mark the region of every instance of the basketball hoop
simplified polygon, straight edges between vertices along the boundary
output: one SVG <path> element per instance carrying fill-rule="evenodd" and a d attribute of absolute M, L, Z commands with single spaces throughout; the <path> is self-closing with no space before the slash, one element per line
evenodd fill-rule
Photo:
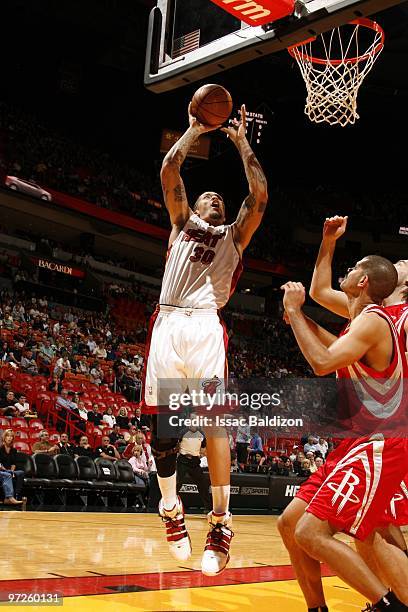
<path fill-rule="evenodd" d="M 359 117 L 357 110 L 357 97 L 359 89 L 365 77 L 372 68 L 384 45 L 384 31 L 377 23 L 367 18 L 358 18 L 329 32 L 309 39 L 288 48 L 288 52 L 297 61 L 306 85 L 307 93 L 305 113 L 311 121 L 317 123 L 326 122 L 332 125 L 339 124 L 344 127 L 348 124 L 354 124 Z"/>

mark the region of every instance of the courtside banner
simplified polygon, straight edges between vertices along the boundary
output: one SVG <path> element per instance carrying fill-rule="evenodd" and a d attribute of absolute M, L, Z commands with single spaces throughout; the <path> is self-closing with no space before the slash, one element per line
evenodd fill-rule
<path fill-rule="evenodd" d="M 389 438 L 408 438 L 408 419 L 407 392 L 401 379 L 381 380 L 377 378 L 365 381 L 364 385 L 357 385 L 354 379 L 337 379 L 333 377 L 266 379 L 236 379 L 232 382 L 214 377 L 202 379 L 158 379 L 154 387 L 145 389 L 147 403 L 159 407 L 158 434 L 163 437 L 178 437 L 186 429 L 193 427 L 206 430 L 206 435 L 224 435 L 225 428 L 236 432 L 243 429 L 255 429 L 265 438 L 283 437 L 300 439 L 303 435 L 314 434 L 321 437 L 352 438 L 380 435 Z"/>
<path fill-rule="evenodd" d="M 230 14 L 251 26 L 257 26 L 276 21 L 293 13 L 295 4 L 294 0 L 210 0 L 215 4 Z"/>

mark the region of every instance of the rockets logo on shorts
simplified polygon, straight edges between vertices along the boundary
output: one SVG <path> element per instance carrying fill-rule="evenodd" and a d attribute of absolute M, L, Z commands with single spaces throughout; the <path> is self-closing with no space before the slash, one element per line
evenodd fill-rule
<path fill-rule="evenodd" d="M 354 490 L 360 482 L 360 478 L 353 471 L 353 467 L 348 470 L 341 471 L 346 475 L 339 484 L 335 482 L 328 482 L 327 485 L 335 494 L 332 498 L 332 506 L 335 506 L 338 500 L 342 500 L 337 509 L 337 516 L 342 510 L 347 502 L 354 503 L 360 503 L 360 498 L 354 494 Z"/>

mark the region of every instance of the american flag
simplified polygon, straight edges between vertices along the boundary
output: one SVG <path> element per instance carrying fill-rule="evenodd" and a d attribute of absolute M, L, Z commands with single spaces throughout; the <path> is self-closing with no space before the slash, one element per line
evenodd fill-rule
<path fill-rule="evenodd" d="M 174 59 L 199 48 L 200 36 L 200 31 L 199 29 L 187 34 L 182 36 L 178 38 L 173 40 L 172 54 L 172 58 Z"/>

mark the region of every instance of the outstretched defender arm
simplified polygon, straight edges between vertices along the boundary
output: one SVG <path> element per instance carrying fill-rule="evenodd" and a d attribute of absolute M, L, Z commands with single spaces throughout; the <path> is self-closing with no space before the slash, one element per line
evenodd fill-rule
<path fill-rule="evenodd" d="M 208 127 L 201 124 L 190 113 L 190 105 L 188 110 L 189 118 L 189 127 L 166 155 L 163 161 L 160 175 L 161 179 L 163 194 L 166 207 L 169 213 L 172 227 L 169 244 L 172 243 L 189 218 L 192 212 L 189 206 L 184 184 L 180 172 L 180 168 L 186 157 L 189 150 L 193 144 L 199 137 L 203 133 L 217 129 L 220 126 Z"/>
<path fill-rule="evenodd" d="M 341 291 L 333 289 L 332 284 L 332 262 L 337 240 L 345 233 L 348 217 L 335 216 L 326 219 L 323 228 L 323 236 L 315 266 L 309 293 L 310 297 L 325 308 L 344 318 L 349 318 L 348 300 L 345 294 Z"/>
<path fill-rule="evenodd" d="M 249 194 L 245 199 L 241 207 L 236 220 L 233 225 L 234 237 L 234 242 L 241 253 L 248 245 L 253 235 L 259 226 L 261 222 L 268 201 L 267 182 L 264 172 L 245 136 L 246 128 L 246 114 L 245 105 L 241 106 L 241 121 L 234 120 L 234 127 L 222 128 L 222 129 L 234 143 L 238 150 L 242 160 L 249 186 Z"/>
<path fill-rule="evenodd" d="M 301 283 L 289 282 L 281 287 L 285 292 L 283 304 L 294 334 L 301 351 L 316 375 L 321 376 L 331 373 L 340 368 L 345 367 L 361 359 L 369 350 L 375 346 L 384 335 L 384 326 L 388 324 L 380 318 L 364 314 L 355 319 L 351 324 L 347 335 L 337 338 L 330 346 L 326 346 L 318 336 L 312 331 L 302 310 L 305 299 L 305 289 Z"/>

